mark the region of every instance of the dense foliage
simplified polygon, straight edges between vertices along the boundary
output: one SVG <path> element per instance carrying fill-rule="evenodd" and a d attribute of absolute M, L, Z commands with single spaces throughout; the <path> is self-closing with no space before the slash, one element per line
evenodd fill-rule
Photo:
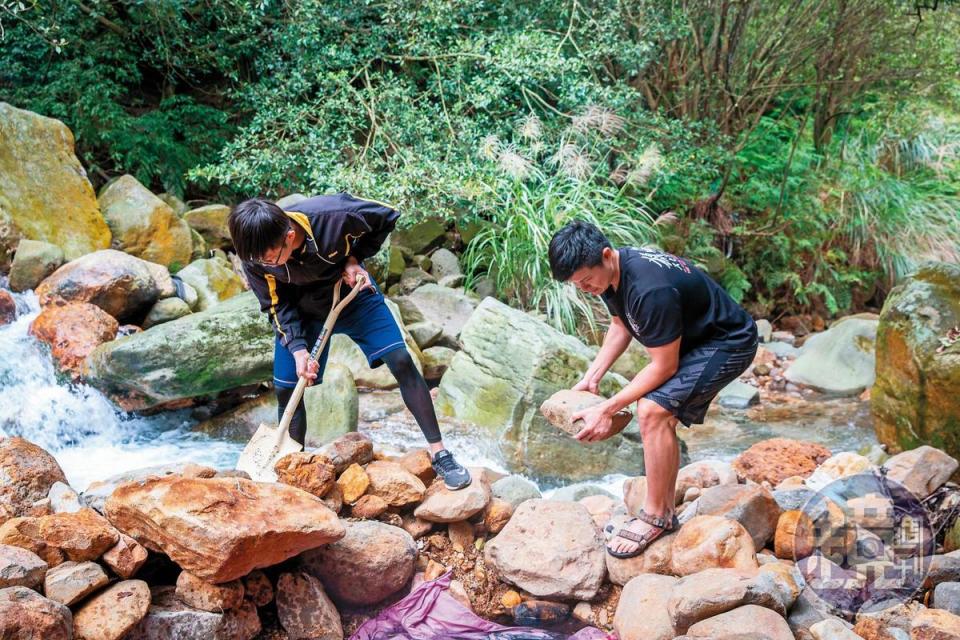
<path fill-rule="evenodd" d="M 256 0 L 85 0 L 0 0 L 0 99 L 64 120 L 76 134 L 79 154 L 98 183 L 128 171 L 153 188 L 200 200 L 346 189 L 400 204 L 411 221 L 429 215 L 488 223 L 466 252 L 473 275 L 488 273 L 511 299 L 542 311 L 566 328 L 593 316 L 586 301 L 548 280 L 544 251 L 549 234 L 573 216 L 595 219 L 617 242 L 655 242 L 699 261 L 735 296 L 765 315 L 810 310 L 826 315 L 877 304 L 892 282 L 925 258 L 957 259 L 960 234 L 958 199 L 958 10 L 951 2 L 924 3 L 893 0 L 513 0 Z"/>

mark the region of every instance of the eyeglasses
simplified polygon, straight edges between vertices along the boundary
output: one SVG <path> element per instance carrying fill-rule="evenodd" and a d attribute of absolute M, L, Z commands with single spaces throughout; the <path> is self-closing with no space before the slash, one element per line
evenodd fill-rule
<path fill-rule="evenodd" d="M 288 234 L 289 230 L 293 227 L 288 227 L 288 228 L 283 237 L 283 241 L 280 246 L 279 250 L 275 259 L 271 261 L 265 260 L 262 257 L 258 259 L 254 259 L 253 262 L 262 266 L 277 267 L 282 263 L 280 261 L 287 244 Z"/>

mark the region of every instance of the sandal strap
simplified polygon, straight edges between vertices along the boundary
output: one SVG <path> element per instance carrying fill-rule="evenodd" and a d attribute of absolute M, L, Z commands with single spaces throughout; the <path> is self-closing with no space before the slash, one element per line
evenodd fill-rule
<path fill-rule="evenodd" d="M 649 532 L 645 534 L 638 534 L 625 528 L 619 530 L 615 536 L 638 543 L 642 548 L 660 534 L 654 534 L 652 537 Z"/>
<path fill-rule="evenodd" d="M 653 516 L 641 509 L 636 515 L 636 518 L 650 525 L 666 531 L 673 531 L 673 522 L 661 517 Z"/>

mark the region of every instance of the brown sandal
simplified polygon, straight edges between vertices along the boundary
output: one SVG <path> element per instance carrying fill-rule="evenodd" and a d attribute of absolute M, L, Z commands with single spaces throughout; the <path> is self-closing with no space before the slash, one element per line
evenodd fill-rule
<path fill-rule="evenodd" d="M 622 528 L 611 538 L 619 537 L 639 544 L 638 548 L 630 552 L 618 552 L 606 547 L 608 553 L 612 556 L 619 559 L 626 559 L 635 557 L 643 553 L 650 544 L 665 532 L 672 532 L 679 524 L 675 515 L 669 521 L 662 517 L 653 516 L 641 509 L 635 518 L 628 520 Z M 635 520 L 640 520 L 660 530 L 651 531 L 641 535 L 626 529 Z"/>

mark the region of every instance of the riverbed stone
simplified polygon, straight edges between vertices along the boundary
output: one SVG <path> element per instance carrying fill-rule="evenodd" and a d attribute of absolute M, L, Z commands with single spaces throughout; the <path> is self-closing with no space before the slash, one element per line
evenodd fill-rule
<path fill-rule="evenodd" d="M 203 312 L 191 314 L 175 321 L 156 326 L 149 330 L 103 344 L 91 353 L 86 362 L 86 381 L 106 394 L 123 407 L 130 410 L 141 410 L 184 399 L 207 395 L 269 380 L 272 374 L 274 336 L 259 309 L 259 304 L 252 292 L 246 292 Z"/>
<path fill-rule="evenodd" d="M 509 475 L 492 483 L 491 487 L 492 495 L 497 498 L 507 501 L 516 507 L 526 500 L 542 498 L 542 494 L 536 484 L 519 475 Z"/>
<path fill-rule="evenodd" d="M 775 486 L 789 476 L 800 476 L 805 477 L 811 474 L 819 464 L 829 458 L 831 454 L 829 450 L 818 444 L 784 438 L 771 438 L 754 444 L 736 458 L 733 463 L 734 469 L 743 476 L 759 484 L 765 481 Z"/>
<path fill-rule="evenodd" d="M 846 317 L 835 322 L 828 330 L 809 337 L 804 344 L 799 357 L 785 370 L 784 377 L 791 382 L 804 385 L 826 393 L 841 395 L 857 395 L 873 385 L 875 377 L 875 343 L 879 319 L 866 317 Z"/>
<path fill-rule="evenodd" d="M 54 457 L 40 447 L 23 438 L 14 436 L 0 439 L 0 477 L 4 478 L 0 486 L 0 504 L 5 505 L 14 516 L 25 514 L 33 503 L 46 497 L 55 482 L 67 483 L 66 479 L 62 470 Z"/>
<path fill-rule="evenodd" d="M 63 264 L 65 259 L 63 251 L 59 246 L 46 242 L 27 239 L 21 239 L 18 243 L 9 274 L 9 286 L 12 291 L 21 292 L 34 288 Z"/>
<path fill-rule="evenodd" d="M 334 486 L 336 479 L 335 467 L 325 455 L 303 451 L 290 453 L 278 460 L 274 467 L 278 477 L 278 481 L 297 488 L 312 494 L 319 498 L 323 498 Z"/>
<path fill-rule="evenodd" d="M 707 638 L 716 639 L 728 637 L 735 638 L 747 630 L 756 629 L 763 629 L 761 636 L 769 640 L 794 640 L 794 636 L 784 618 L 772 610 L 767 608 L 752 604 L 748 604 L 698 622 L 687 630 L 687 635 L 694 638 Z"/>
<path fill-rule="evenodd" d="M 434 481 L 424 495 L 421 503 L 414 511 L 415 516 L 425 520 L 437 523 L 449 523 L 463 521 L 482 511 L 487 505 L 491 498 L 491 491 L 486 482 L 479 477 L 479 470 L 472 469 L 473 481 L 470 485 L 460 490 L 452 491 L 446 488 L 441 478 Z"/>
<path fill-rule="evenodd" d="M 804 484 L 814 490 L 821 490 L 834 481 L 842 478 L 851 476 L 868 471 L 874 467 L 870 460 L 866 457 L 853 452 L 840 452 L 833 455 L 818 466 L 811 475 L 805 479 Z"/>
<path fill-rule="evenodd" d="M 810 633 L 814 640 L 863 640 L 861 636 L 852 631 L 849 624 L 837 617 L 831 617 L 816 623 L 810 627 Z"/>
<path fill-rule="evenodd" d="M 145 617 L 151 602 L 151 595 L 148 584 L 140 580 L 125 580 L 117 583 L 91 597 L 73 613 L 74 640 L 120 640 Z"/>
<path fill-rule="evenodd" d="M 960 637 L 960 617 L 947 611 L 938 609 L 927 609 L 918 613 L 911 622 L 910 636 L 911 640 L 950 640 Z"/>
<path fill-rule="evenodd" d="M 538 597 L 589 600 L 595 597 L 606 575 L 605 553 L 602 539 L 586 509 L 581 504 L 543 500 L 530 500 L 521 504 L 500 534 L 485 545 L 485 560 L 496 568 L 502 579 Z"/>
<path fill-rule="evenodd" d="M 119 541 L 119 532 L 101 515 L 93 509 L 86 507 L 77 512 L 55 514 L 38 518 L 37 525 L 40 537 L 50 546 L 61 550 L 69 560 L 80 562 L 95 560 Z"/>
<path fill-rule="evenodd" d="M 671 549 L 672 565 L 673 572 L 677 575 L 684 576 L 713 567 L 749 570 L 758 568 L 753 541 L 748 531 L 737 521 L 714 515 L 698 515 L 683 524 L 673 541 Z"/>
<path fill-rule="evenodd" d="M 643 553 L 632 558 L 624 559 L 616 558 L 608 553 L 605 558 L 609 579 L 612 583 L 623 586 L 639 575 L 652 573 L 664 575 L 669 575 L 673 573 L 672 560 L 672 548 L 677 532 L 663 534 L 653 541 Z M 626 517 L 619 517 L 615 516 L 612 521 L 617 529 L 625 524 Z"/>
<path fill-rule="evenodd" d="M 359 397 L 355 381 L 349 368 L 337 363 L 328 363 L 323 375 L 322 383 L 313 385 L 305 389 L 304 402 L 307 418 L 306 447 L 320 447 L 340 436 L 357 430 L 359 421 Z"/>
<path fill-rule="evenodd" d="M 672 590 L 677 581 L 675 577 L 652 574 L 644 574 L 629 581 L 622 591 L 612 625 L 620 640 L 671 640 L 678 635 L 667 610 L 667 604 Z"/>
<path fill-rule="evenodd" d="M 306 572 L 284 573 L 278 579 L 276 600 L 279 621 L 290 640 L 343 640 L 344 636 L 340 616 L 335 606 L 326 593 L 320 580 Z"/>
<path fill-rule="evenodd" d="M 178 277 L 194 288 L 198 295 L 197 311 L 204 311 L 225 301 L 244 291 L 243 281 L 233 269 L 229 261 L 219 257 L 212 257 L 191 262 L 177 273 Z"/>
<path fill-rule="evenodd" d="M 753 485 L 728 484 L 707 488 L 694 504 L 695 508 L 692 514 L 699 515 L 713 515 L 731 519 L 740 523 L 749 533 L 753 541 L 755 549 L 763 549 L 773 537 L 781 511 L 779 506 L 769 490 L 761 486 Z"/>
<path fill-rule="evenodd" d="M 111 234 L 98 205 L 93 189 L 82 166 L 75 155 L 73 134 L 61 121 L 0 102 L 0 194 L 0 224 L 9 227 L 0 242 L 0 267 L 9 265 L 9 253 L 21 238 L 51 243 L 61 248 L 68 260 L 110 246 Z"/>
<path fill-rule="evenodd" d="M 960 395 L 960 341 L 950 341 L 949 332 L 960 324 L 960 265 L 940 262 L 926 264 L 891 290 L 884 303 L 877 335 L 876 383 L 871 392 L 871 405 L 877 437 L 892 453 L 913 449 L 923 443 L 940 448 L 953 457 L 960 457 L 960 428 L 956 400 Z"/>
<path fill-rule="evenodd" d="M 47 496 L 50 500 L 51 506 L 51 510 L 55 513 L 74 512 L 78 511 L 83 507 L 80 503 L 79 495 L 69 485 L 58 481 L 53 484 L 50 489 Z"/>
<path fill-rule="evenodd" d="M 753 604 L 771 609 L 784 616 L 792 601 L 784 602 L 781 589 L 777 586 L 777 575 L 767 571 L 714 568 L 705 570 L 679 579 L 674 585 L 667 601 L 666 606 L 675 629 L 681 632 L 700 621 L 744 605 Z"/>
<path fill-rule="evenodd" d="M 960 582 L 942 582 L 934 588 L 931 604 L 932 607 L 945 610 L 956 615 L 960 615 Z"/>
<path fill-rule="evenodd" d="M 189 210 L 183 213 L 182 217 L 190 227 L 198 232 L 204 240 L 209 249 L 226 249 L 232 246 L 232 241 L 227 222 L 230 212 L 230 207 L 222 204 L 211 204 Z"/>
<path fill-rule="evenodd" d="M 192 241 L 189 226 L 168 205 L 153 194 L 131 175 L 124 175 L 111 183 L 99 194 L 98 203 L 112 234 L 111 248 L 166 266 L 184 266 L 189 262 L 192 250 Z"/>
<path fill-rule="evenodd" d="M 426 380 L 431 381 L 437 381 L 441 379 L 451 364 L 456 351 L 448 347 L 440 346 L 433 346 L 423 350 L 423 375 Z"/>
<path fill-rule="evenodd" d="M 50 567 L 58 565 L 66 559 L 63 552 L 54 546 L 48 545 L 41 535 L 39 525 L 39 518 L 33 517 L 13 517 L 3 523 L 0 527 L 0 544 L 13 546 L 28 550 L 38 556 Z"/>
<path fill-rule="evenodd" d="M 594 407 L 605 402 L 606 398 L 597 395 L 586 391 L 576 391 L 569 389 L 560 389 L 540 404 L 540 412 L 550 423 L 570 436 L 575 436 L 584 426 L 582 419 L 575 422 L 572 419 L 573 414 L 586 409 Z M 634 418 L 629 410 L 621 410 L 612 417 L 613 427 L 619 432 Z"/>
<path fill-rule="evenodd" d="M 346 532 L 343 538 L 331 544 L 306 551 L 299 556 L 301 565 L 305 571 L 320 579 L 330 597 L 340 605 L 364 606 L 376 604 L 406 586 L 413 577 L 417 555 L 417 547 L 412 537 L 403 529 L 375 521 L 344 522 Z"/>
<path fill-rule="evenodd" d="M 422 501 L 427 488 L 421 480 L 397 463 L 385 461 L 374 461 L 367 465 L 366 470 L 369 481 L 368 493 L 382 497 L 391 507 L 402 507 Z"/>
<path fill-rule="evenodd" d="M 153 305 L 143 321 L 142 326 L 145 330 L 153 326 L 175 320 L 186 315 L 189 315 L 192 311 L 187 302 L 177 297 L 172 297 L 159 300 Z"/>
<path fill-rule="evenodd" d="M 274 591 L 272 583 L 266 574 L 260 570 L 254 570 L 243 578 L 245 597 L 252 601 L 256 607 L 261 607 L 265 606 L 274 600 Z"/>
<path fill-rule="evenodd" d="M 44 578 L 44 596 L 68 606 L 72 605 L 78 601 L 109 583 L 109 579 L 100 565 L 94 562 L 77 562 L 69 561 L 61 564 L 49 570 Z"/>
<path fill-rule="evenodd" d="M 373 459 L 373 443 L 365 434 L 353 432 L 341 436 L 323 446 L 319 451 L 328 457 L 335 466 L 338 474 L 343 473 L 345 469 L 352 464 L 365 465 Z"/>
<path fill-rule="evenodd" d="M 223 612 L 207 612 L 192 608 L 179 600 L 172 585 L 152 588 L 152 601 L 146 615 L 141 622 L 128 633 L 123 640 L 168 640 L 172 638 L 222 640 L 252 640 L 261 632 L 261 625 L 254 603 L 245 599 L 240 607 Z"/>
<path fill-rule="evenodd" d="M 342 493 L 343 501 L 349 504 L 355 503 L 367 490 L 370 484 L 370 480 L 365 470 L 360 465 L 353 463 L 341 474 L 337 481 Z"/>
<path fill-rule="evenodd" d="M 237 608 L 242 604 L 244 595 L 244 585 L 239 579 L 215 585 L 204 581 L 187 571 L 183 571 L 179 574 L 176 584 L 176 594 L 179 599 L 189 606 L 203 611 L 216 612 Z"/>
<path fill-rule="evenodd" d="M 238 478 L 188 478 L 171 476 L 120 485 L 108 499 L 105 507 L 107 516 L 116 527 L 150 549 L 165 553 L 175 562 L 201 579 L 217 584 L 239 578 L 256 568 L 271 566 L 296 555 L 301 551 L 338 540 L 344 535 L 344 529 L 334 513 L 317 498 L 303 491 L 281 484 L 260 483 Z"/>
<path fill-rule="evenodd" d="M 760 392 L 758 388 L 739 380 L 734 380 L 723 388 L 717 395 L 717 402 L 722 407 L 734 409 L 746 409 L 760 402 Z"/>
<path fill-rule="evenodd" d="M 897 454 L 888 459 L 883 466 L 886 471 L 887 478 L 902 485 L 921 500 L 927 497 L 946 482 L 957 469 L 959 465 L 957 460 L 943 451 L 928 445 L 923 445 L 914 449 Z"/>
<path fill-rule="evenodd" d="M 120 537 L 117 543 L 103 554 L 101 559 L 111 570 L 122 578 L 127 579 L 132 578 L 148 560 L 148 550 L 125 533 L 120 533 Z"/>
<path fill-rule="evenodd" d="M 81 302 L 43 308 L 30 327 L 30 334 L 50 347 L 52 356 L 61 370 L 78 379 L 82 373 L 85 360 L 93 350 L 102 344 L 115 339 L 119 325 L 117 320 L 95 305 Z"/>
<path fill-rule="evenodd" d="M 408 471 L 419 478 L 428 487 L 437 475 L 432 465 L 432 457 L 428 450 L 424 449 L 413 449 L 395 460 Z"/>
<path fill-rule="evenodd" d="M 690 463 L 681 468 L 678 473 L 675 492 L 676 504 L 680 504 L 683 500 L 685 494 L 691 488 L 707 489 L 719 485 L 734 485 L 738 483 L 738 476 L 730 464 L 724 461 L 708 459 Z"/>
<path fill-rule="evenodd" d="M 73 640 L 73 619 L 69 608 L 59 603 L 44 597 L 31 589 L 21 586 L 14 586 L 0 589 L 0 637 L 12 640 Z"/>
<path fill-rule="evenodd" d="M 97 306 L 121 322 L 139 322 L 161 295 L 163 282 L 158 280 L 157 271 L 150 263 L 122 252 L 108 249 L 85 255 L 61 266 L 42 282 L 35 290 L 42 307 L 58 306 L 73 302 L 86 302 Z"/>
<path fill-rule="evenodd" d="M 47 563 L 34 553 L 21 547 L 4 544 L 0 544 L 0 589 L 17 586 L 27 587 L 33 589 L 37 588 L 43 581 L 48 568 Z"/>
<path fill-rule="evenodd" d="M 376 519 L 390 508 L 386 501 L 381 497 L 374 495 L 364 495 L 353 504 L 350 512 L 352 517 L 364 519 Z"/>
<path fill-rule="evenodd" d="M 613 472 L 632 474 L 643 473 L 642 445 L 620 433 L 603 442 L 585 446 L 552 426 L 537 410 L 542 402 L 556 391 L 573 386 L 592 361 L 595 351 L 571 336 L 564 335 L 544 322 L 488 297 L 478 305 L 460 333 L 461 350 L 455 356 L 440 384 L 436 405 L 439 413 L 477 425 L 479 436 L 497 443 L 507 468 L 525 473 L 539 479 L 578 481 Z M 599 389 L 605 396 L 614 394 L 625 381 L 614 374 L 607 374 Z"/>

